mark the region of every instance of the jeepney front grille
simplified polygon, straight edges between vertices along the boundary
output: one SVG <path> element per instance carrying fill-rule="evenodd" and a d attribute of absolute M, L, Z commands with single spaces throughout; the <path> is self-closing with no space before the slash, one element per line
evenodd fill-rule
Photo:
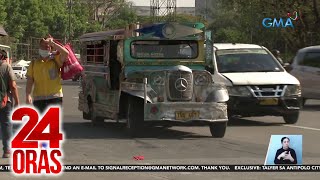
<path fill-rule="evenodd" d="M 177 71 L 175 72 L 170 72 L 168 75 L 168 100 L 173 101 L 188 101 L 192 100 L 193 90 L 193 77 L 192 73 L 183 71 Z"/>
<path fill-rule="evenodd" d="M 284 90 L 285 85 L 257 85 L 255 86 L 249 86 L 250 91 L 253 93 L 254 97 L 279 97 L 283 96 Z"/>

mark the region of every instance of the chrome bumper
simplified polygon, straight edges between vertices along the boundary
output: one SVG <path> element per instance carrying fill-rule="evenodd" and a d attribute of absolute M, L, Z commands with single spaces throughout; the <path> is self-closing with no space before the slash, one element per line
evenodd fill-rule
<path fill-rule="evenodd" d="M 144 111 L 144 121 L 169 121 L 182 122 L 195 121 L 218 122 L 224 122 L 228 121 L 227 111 L 227 107 L 226 103 L 212 103 L 180 102 L 165 102 L 161 103 L 149 103 L 145 104 Z M 176 119 L 176 112 L 179 111 L 188 112 L 195 111 L 199 111 L 199 118 L 195 119 L 188 119 L 182 120 Z"/>

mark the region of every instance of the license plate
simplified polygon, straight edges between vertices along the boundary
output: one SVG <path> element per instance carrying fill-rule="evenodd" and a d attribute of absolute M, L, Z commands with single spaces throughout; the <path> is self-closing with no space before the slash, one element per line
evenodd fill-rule
<path fill-rule="evenodd" d="M 266 98 L 264 99 L 260 99 L 260 105 L 278 105 L 278 98 Z"/>
<path fill-rule="evenodd" d="M 186 120 L 199 119 L 200 112 L 198 111 L 176 111 L 175 114 L 175 118 L 178 120 Z"/>

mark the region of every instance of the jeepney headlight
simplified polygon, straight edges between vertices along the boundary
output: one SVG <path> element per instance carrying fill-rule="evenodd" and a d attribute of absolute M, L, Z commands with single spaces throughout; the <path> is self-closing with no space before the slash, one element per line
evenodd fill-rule
<path fill-rule="evenodd" d="M 160 75 L 157 75 L 153 77 L 151 82 L 153 86 L 154 85 L 164 85 L 165 81 L 164 77 Z"/>
<path fill-rule="evenodd" d="M 295 96 L 293 95 L 301 96 L 301 89 L 300 85 L 287 85 L 287 87 L 286 87 L 284 96 Z"/>
<path fill-rule="evenodd" d="M 210 82 L 210 77 L 208 75 L 204 74 L 196 74 L 195 77 L 195 85 L 198 86 L 204 86 L 209 84 Z"/>
<path fill-rule="evenodd" d="M 243 96 L 247 97 L 251 96 L 251 94 L 247 87 L 245 86 L 228 86 L 227 88 L 229 96 Z"/>
<path fill-rule="evenodd" d="M 153 101 L 158 102 L 164 102 L 165 98 L 164 93 L 165 89 L 164 87 L 166 79 L 165 80 L 166 74 L 163 72 L 155 71 L 157 72 L 152 72 L 149 77 L 150 81 L 149 82 L 154 92 L 154 95 L 152 97 Z"/>
<path fill-rule="evenodd" d="M 154 72 L 150 74 L 150 84 L 153 86 L 163 86 L 165 83 L 165 73 L 161 72 Z"/>

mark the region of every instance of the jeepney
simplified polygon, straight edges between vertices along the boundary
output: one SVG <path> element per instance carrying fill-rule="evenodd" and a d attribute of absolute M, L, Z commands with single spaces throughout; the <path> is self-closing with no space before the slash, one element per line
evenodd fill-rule
<path fill-rule="evenodd" d="M 79 96 L 79 104 L 78 109 L 83 112 L 83 119 L 91 120 L 92 124 L 99 124 L 106 119 L 126 124 L 127 131 L 132 137 L 142 135 L 143 129 L 149 126 L 209 126 L 212 137 L 224 137 L 227 126 L 227 102 L 229 98 L 226 87 L 213 81 L 212 76 L 212 48 L 211 33 L 205 30 L 205 26 L 201 23 L 186 24 L 170 23 L 159 23 L 150 25 L 131 25 L 122 29 L 84 34 L 79 38 L 82 45 L 81 55 L 84 69 Z"/>
<path fill-rule="evenodd" d="M 12 64 L 12 54 L 11 47 L 9 46 L 0 44 L 0 50 L 5 50 L 7 53 L 8 58 L 6 60 L 8 64 Z"/>

